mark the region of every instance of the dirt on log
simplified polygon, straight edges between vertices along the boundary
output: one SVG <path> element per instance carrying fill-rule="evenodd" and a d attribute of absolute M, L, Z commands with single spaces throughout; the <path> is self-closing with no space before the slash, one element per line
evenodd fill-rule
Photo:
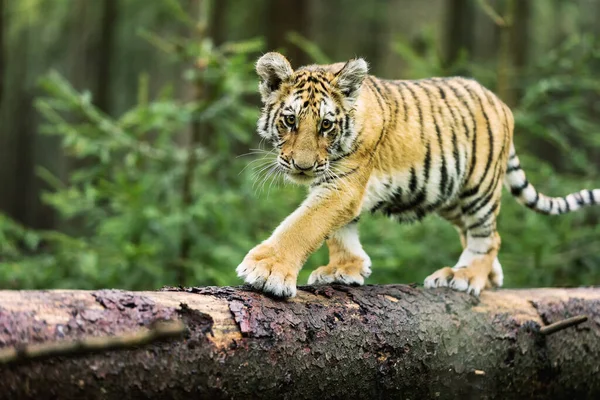
<path fill-rule="evenodd" d="M 33 359 L 24 358 L 0 366 L 0 398 L 7 399 L 180 399 L 300 399 L 449 398 L 600 399 L 600 288 L 563 289 L 505 290 L 483 293 L 479 299 L 444 289 L 430 290 L 403 285 L 359 287 L 301 287 L 296 298 L 287 301 L 272 299 L 245 288 L 166 288 L 158 292 L 94 291 L 0 291 L 0 348 L 15 348 L 25 355 L 26 345 L 126 334 L 150 327 L 158 320 L 182 320 L 188 329 L 181 337 L 121 350 Z M 545 329 L 541 328 L 574 316 L 587 316 L 587 321 L 565 329 L 561 324 Z"/>

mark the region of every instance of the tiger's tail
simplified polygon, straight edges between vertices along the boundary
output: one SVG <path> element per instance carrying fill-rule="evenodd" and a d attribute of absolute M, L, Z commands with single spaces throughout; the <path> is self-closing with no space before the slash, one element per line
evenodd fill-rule
<path fill-rule="evenodd" d="M 538 192 L 531 183 L 529 183 L 519 161 L 515 151 L 514 144 L 511 145 L 508 164 L 504 181 L 505 185 L 516 198 L 518 202 L 539 213 L 550 215 L 557 215 L 575 211 L 587 206 L 600 204 L 600 189 L 589 190 L 585 189 L 562 197 L 550 197 Z"/>

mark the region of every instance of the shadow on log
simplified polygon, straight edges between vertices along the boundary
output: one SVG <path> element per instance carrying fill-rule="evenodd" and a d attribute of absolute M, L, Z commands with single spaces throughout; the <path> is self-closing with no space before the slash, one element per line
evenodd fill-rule
<path fill-rule="evenodd" d="M 166 288 L 158 292 L 90 291 L 0 291 L 0 349 L 21 355 L 0 365 L 0 398 L 70 399 L 131 398 L 171 399 L 184 398 L 343 399 L 400 398 L 404 399 L 447 398 L 505 398 L 566 399 L 600 398 L 600 289 L 557 289 L 505 290 L 483 293 L 480 299 L 443 289 L 427 290 L 404 285 L 360 287 L 300 287 L 298 297 L 287 301 L 275 300 L 242 288 Z M 110 343 L 119 342 L 113 336 L 133 337 L 165 320 L 183 321 L 187 330 L 180 336 L 143 345 L 134 342 L 128 347 L 88 354 L 78 343 L 99 343 L 94 337 L 111 337 Z M 26 346 L 69 341 L 80 351 L 40 359 L 28 358 Z"/>

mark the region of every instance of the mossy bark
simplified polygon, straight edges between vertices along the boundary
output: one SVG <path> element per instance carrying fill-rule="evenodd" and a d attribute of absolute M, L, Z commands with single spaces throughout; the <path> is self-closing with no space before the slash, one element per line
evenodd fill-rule
<path fill-rule="evenodd" d="M 272 299 L 243 288 L 168 288 L 158 292 L 86 291 L 0 291 L 0 347 L 119 334 L 134 331 L 161 319 L 183 319 L 189 330 L 183 338 L 151 344 L 140 348 L 79 356 L 65 356 L 0 366 L 0 398 L 21 399 L 69 398 L 244 399 L 342 399 L 509 398 L 564 399 L 600 398 L 600 289 L 567 289 L 504 290 L 483 293 L 480 299 L 447 290 L 428 290 L 402 285 L 360 287 L 300 287 L 298 297 L 287 301 Z M 588 315 L 588 322 L 545 336 L 539 331 L 540 327 L 577 315 Z"/>

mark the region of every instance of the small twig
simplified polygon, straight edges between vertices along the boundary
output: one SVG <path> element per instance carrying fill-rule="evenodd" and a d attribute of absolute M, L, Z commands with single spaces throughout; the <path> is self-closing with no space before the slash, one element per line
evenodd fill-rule
<path fill-rule="evenodd" d="M 544 335 L 550 335 L 557 332 L 562 330 L 582 323 L 587 321 L 588 317 L 584 315 L 574 317 L 559 321 L 551 324 L 540 328 L 540 333 Z"/>
<path fill-rule="evenodd" d="M 485 0 L 477 0 L 477 2 L 480 6 L 483 12 L 491 18 L 495 24 L 499 26 L 504 28 L 509 26 L 510 22 L 508 21 L 494 10 L 494 8 Z"/>
<path fill-rule="evenodd" d="M 149 329 L 117 336 L 103 337 L 86 337 L 80 340 L 26 345 L 19 345 L 4 349 L 0 349 L 0 365 L 51 357 L 62 356 L 69 356 L 79 354 L 85 354 L 132 348 L 148 344 L 162 339 L 178 337 L 187 329 L 182 321 L 171 321 L 167 322 L 161 321 L 156 323 Z"/>

